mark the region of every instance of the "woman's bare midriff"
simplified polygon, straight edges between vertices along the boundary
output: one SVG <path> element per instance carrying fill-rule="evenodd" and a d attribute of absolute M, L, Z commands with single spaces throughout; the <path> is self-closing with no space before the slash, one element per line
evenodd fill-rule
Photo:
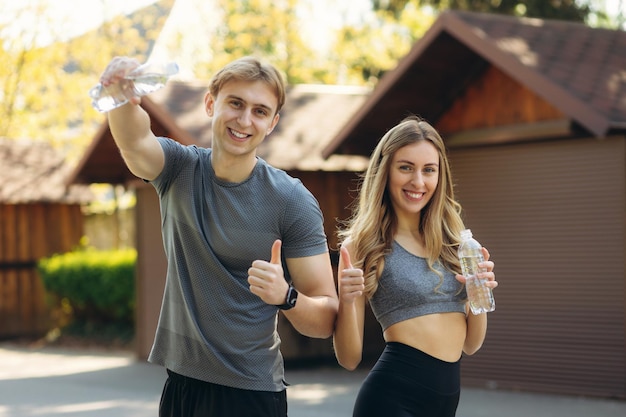
<path fill-rule="evenodd" d="M 466 335 L 467 324 L 465 315 L 461 313 L 438 313 L 417 317 L 394 324 L 385 330 L 384 339 L 388 342 L 399 342 L 415 348 L 429 355 L 448 362 L 456 362 L 461 356 Z"/>

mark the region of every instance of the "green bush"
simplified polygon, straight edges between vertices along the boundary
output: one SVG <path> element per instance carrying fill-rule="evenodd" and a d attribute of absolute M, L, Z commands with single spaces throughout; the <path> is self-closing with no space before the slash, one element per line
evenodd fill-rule
<path fill-rule="evenodd" d="M 95 324 L 116 322 L 122 324 L 134 324 L 135 294 L 135 277 L 136 251 L 132 249 L 103 251 L 95 250 L 83 250 L 55 255 L 40 260 L 38 264 L 39 272 L 48 295 L 53 299 L 55 304 L 69 310 L 74 319 L 84 323 L 91 323 Z"/>

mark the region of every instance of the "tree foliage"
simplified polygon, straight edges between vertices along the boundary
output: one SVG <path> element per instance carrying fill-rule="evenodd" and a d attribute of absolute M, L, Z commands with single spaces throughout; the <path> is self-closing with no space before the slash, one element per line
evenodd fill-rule
<path fill-rule="evenodd" d="M 4 1 L 0 7 L 0 40 L 0 58 L 4 64 L 0 70 L 0 136 L 11 138 L 45 139 L 65 151 L 70 158 L 77 157 L 93 134 L 94 126 L 102 122 L 103 116 L 92 109 L 87 93 L 97 80 L 100 73 L 111 58 L 116 55 L 147 57 L 151 46 L 167 13 L 162 12 L 156 22 L 154 17 L 159 15 L 155 10 L 147 14 L 137 13 L 129 16 L 119 16 L 106 22 L 96 30 L 70 40 L 64 37 L 67 22 L 52 19 L 49 11 L 43 3 L 34 3 L 17 8 Z M 170 8 L 174 0 L 161 0 L 153 8 Z M 106 9 L 106 0 L 102 5 Z"/>
<path fill-rule="evenodd" d="M 315 55 L 302 38 L 297 15 L 298 0 L 218 0 L 220 15 L 220 22 L 210 42 L 213 54 L 212 59 L 200 65 L 198 71 L 203 73 L 212 74 L 232 59 L 248 55 L 256 56 L 270 61 L 283 71 L 289 84 L 310 82 L 317 73 Z"/>
<path fill-rule="evenodd" d="M 453 9 L 489 13 L 497 13 L 517 16 L 586 22 L 592 17 L 596 20 L 606 20 L 606 12 L 597 0 L 371 0 L 374 10 L 386 12 L 397 16 L 410 4 L 415 4 L 419 6 L 431 6 L 438 10 Z"/>
<path fill-rule="evenodd" d="M 413 43 L 424 33 L 434 20 L 434 16 L 426 12 L 422 9 L 410 4 L 400 11 L 380 10 L 363 24 L 359 25 L 347 25 L 338 30 L 334 51 L 343 71 L 340 77 L 340 82 L 348 84 L 375 84 L 384 73 L 396 66 L 398 60 L 408 53 Z"/>

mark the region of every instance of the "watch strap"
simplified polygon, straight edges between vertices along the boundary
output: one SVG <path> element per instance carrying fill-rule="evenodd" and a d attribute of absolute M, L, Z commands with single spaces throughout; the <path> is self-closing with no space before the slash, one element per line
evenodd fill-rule
<path fill-rule="evenodd" d="M 288 310 L 294 307 L 295 307 L 298 294 L 298 292 L 290 283 L 288 290 L 286 294 L 285 303 L 281 305 L 278 305 L 278 308 L 282 310 Z"/>

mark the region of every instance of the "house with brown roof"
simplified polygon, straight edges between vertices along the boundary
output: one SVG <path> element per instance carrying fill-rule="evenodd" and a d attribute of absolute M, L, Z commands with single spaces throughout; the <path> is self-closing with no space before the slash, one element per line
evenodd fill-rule
<path fill-rule="evenodd" d="M 70 169 L 61 155 L 46 142 L 0 139 L 0 338 L 27 336 L 40 336 L 50 329 L 50 319 L 43 286 L 36 269 L 38 259 L 57 253 L 67 252 L 78 246 L 84 233 L 82 205 L 90 200 L 91 195 L 85 186 L 66 186 Z"/>
<path fill-rule="evenodd" d="M 395 69 L 386 74 L 371 93 L 353 96 L 349 109 L 329 102 L 314 112 L 285 113 L 279 124 L 285 131 L 275 131 L 262 149 L 263 157 L 301 178 L 319 200 L 326 218 L 332 248 L 336 219 L 345 219 L 359 173 L 379 138 L 407 114 L 419 114 L 437 127 L 448 146 L 458 199 L 463 205 L 465 223 L 491 252 L 500 286 L 496 291 L 496 311 L 489 314 L 489 331 L 482 349 L 474 356 L 463 358 L 463 385 L 620 398 L 626 398 L 626 272 L 626 52 L 626 32 L 592 28 L 577 23 L 450 11 L 444 12 Z M 155 282 L 166 268 L 159 252 L 158 203 L 153 189 L 138 185 L 138 248 L 145 248 L 138 270 L 140 354 L 151 344 L 161 293 Z M 142 103 L 151 115 L 156 134 L 169 134 L 184 143 L 207 142 L 208 123 L 198 97 L 192 99 L 176 89 L 192 87 L 171 85 L 171 89 Z M 104 124 L 75 176 L 77 182 L 130 181 Z M 316 344 L 302 337 L 285 340 L 285 349 L 297 344 L 296 355 L 332 354 L 327 345 Z M 379 330 L 375 324 L 367 327 L 365 355 L 374 360 L 380 346 Z M 294 102 L 302 109 L 322 97 L 304 94 Z"/>
<path fill-rule="evenodd" d="M 463 359 L 463 381 L 465 385 L 626 398 L 626 263 L 626 32 L 592 28 L 577 23 L 449 11 L 442 14 L 394 70 L 386 74 L 357 113 L 323 151 L 324 156 L 344 154 L 369 156 L 381 135 L 408 113 L 419 114 L 437 127 L 447 144 L 456 183 L 456 196 L 463 205 L 466 224 L 491 252 L 500 286 L 495 292 L 497 310 L 489 315 L 489 331 L 483 347 L 475 356 Z"/>

